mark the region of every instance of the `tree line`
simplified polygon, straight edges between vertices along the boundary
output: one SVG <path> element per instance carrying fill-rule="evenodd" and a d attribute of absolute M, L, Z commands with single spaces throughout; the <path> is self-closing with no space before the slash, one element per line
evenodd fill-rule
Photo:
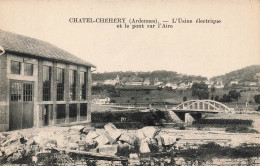
<path fill-rule="evenodd" d="M 208 79 L 206 77 L 190 75 L 186 75 L 180 74 L 176 72 L 172 71 L 160 70 L 156 70 L 158 71 L 146 72 L 135 72 L 131 71 L 121 72 L 123 71 L 113 72 L 95 73 L 92 74 L 92 77 L 94 81 L 102 81 L 110 79 L 114 79 L 118 76 L 117 75 L 120 77 L 121 80 L 123 77 L 131 78 L 129 77 L 136 76 L 141 78 L 144 80 L 147 78 L 152 82 L 156 79 L 165 83 L 170 82 L 176 82 L 176 83 L 180 82 L 184 82 L 186 83 L 194 81 L 192 80 L 203 81 Z"/>

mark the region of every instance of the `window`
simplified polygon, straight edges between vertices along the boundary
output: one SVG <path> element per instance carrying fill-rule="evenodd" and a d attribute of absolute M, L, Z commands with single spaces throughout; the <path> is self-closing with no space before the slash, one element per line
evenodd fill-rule
<path fill-rule="evenodd" d="M 48 66 L 43 66 L 43 101 L 50 101 L 51 99 L 51 76 L 52 68 Z"/>
<path fill-rule="evenodd" d="M 33 85 L 30 83 L 24 83 L 23 86 L 23 101 L 32 101 L 33 89 Z"/>
<path fill-rule="evenodd" d="M 82 120 L 86 120 L 87 118 L 87 103 L 81 103 L 80 106 L 80 118 L 81 122 Z"/>
<path fill-rule="evenodd" d="M 64 69 L 58 68 L 57 69 L 57 101 L 63 101 L 64 99 Z"/>
<path fill-rule="evenodd" d="M 69 93 L 70 100 L 75 100 L 76 98 L 76 71 L 74 70 L 69 70 L 69 86 L 70 90 Z"/>
<path fill-rule="evenodd" d="M 24 75 L 29 76 L 33 76 L 33 64 L 25 63 L 24 64 Z"/>
<path fill-rule="evenodd" d="M 80 72 L 80 100 L 86 100 L 86 72 Z"/>
<path fill-rule="evenodd" d="M 57 124 L 64 123 L 65 123 L 66 113 L 66 105 L 64 104 L 57 104 L 57 114 L 56 118 L 57 120 Z"/>
<path fill-rule="evenodd" d="M 73 122 L 77 121 L 77 104 L 70 104 L 69 107 L 69 122 Z"/>
<path fill-rule="evenodd" d="M 21 64 L 21 62 L 13 61 L 11 61 L 11 74 L 20 74 Z"/>
<path fill-rule="evenodd" d="M 15 82 L 11 83 L 11 101 L 15 102 L 26 101 L 24 102 L 33 101 L 33 84 L 31 83 L 24 83 L 18 82 Z"/>
<path fill-rule="evenodd" d="M 15 82 L 11 84 L 11 101 L 21 101 L 22 99 L 22 83 L 19 83 Z"/>

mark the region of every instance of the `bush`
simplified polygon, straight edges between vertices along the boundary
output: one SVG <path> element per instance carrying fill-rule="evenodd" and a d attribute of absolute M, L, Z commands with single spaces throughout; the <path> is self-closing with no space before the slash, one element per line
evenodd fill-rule
<path fill-rule="evenodd" d="M 102 117 L 104 118 L 102 118 L 104 122 L 113 122 L 115 118 L 114 114 L 110 112 L 108 113 L 107 113 Z"/>
<path fill-rule="evenodd" d="M 152 111 L 147 114 L 143 115 L 142 118 L 142 123 L 145 125 L 151 126 L 158 125 L 162 125 L 162 121 L 163 119 L 167 119 L 167 113 L 163 111 L 157 110 L 156 111 Z"/>
<path fill-rule="evenodd" d="M 258 133 L 256 130 L 248 128 L 249 127 L 241 126 L 235 126 L 231 127 L 227 127 L 225 130 L 226 132 L 237 133 Z"/>
<path fill-rule="evenodd" d="M 241 125 L 246 126 L 252 126 L 253 121 L 252 120 L 248 120 L 234 119 L 200 119 L 198 120 L 193 122 L 193 125 L 207 125 L 216 127 L 223 126 L 237 126 Z"/>
<path fill-rule="evenodd" d="M 153 126 L 157 123 L 156 122 L 155 123 L 156 119 L 152 113 L 148 113 L 150 114 L 146 114 L 142 116 L 142 122 L 144 125 Z"/>
<path fill-rule="evenodd" d="M 260 104 L 260 94 L 254 96 L 255 103 L 256 103 Z"/>
<path fill-rule="evenodd" d="M 237 147 L 224 147 L 217 144 L 213 142 L 209 143 L 204 145 L 202 145 L 197 149 L 188 149 L 180 151 L 181 152 L 177 155 L 184 157 L 185 161 L 197 161 L 200 163 L 202 163 L 217 156 L 219 158 L 244 158 L 259 157 L 260 155 L 260 145 L 258 144 L 253 145 L 255 146 L 244 144 L 246 145 L 241 145 Z"/>

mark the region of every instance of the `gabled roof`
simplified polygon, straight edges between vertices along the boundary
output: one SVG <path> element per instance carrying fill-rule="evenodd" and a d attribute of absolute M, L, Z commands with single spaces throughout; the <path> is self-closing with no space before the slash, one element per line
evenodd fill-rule
<path fill-rule="evenodd" d="M 69 63 L 79 64 L 85 66 L 95 67 L 94 65 L 79 58 L 66 51 L 55 46 L 47 42 L 32 38 L 21 35 L 16 34 L 9 32 L 4 31 L 0 29 L 0 46 L 2 46 L 6 51 L 24 54 L 32 56 L 37 57 L 53 60 L 62 61 Z"/>

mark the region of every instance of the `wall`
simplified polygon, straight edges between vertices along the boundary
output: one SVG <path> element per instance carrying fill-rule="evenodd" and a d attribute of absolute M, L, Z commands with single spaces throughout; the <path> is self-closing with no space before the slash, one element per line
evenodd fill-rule
<path fill-rule="evenodd" d="M 0 56 L 0 131 L 4 131 L 9 130 L 9 97 L 8 99 L 9 93 L 9 82 L 7 79 L 7 55 L 6 53 Z"/>
<path fill-rule="evenodd" d="M 39 109 L 37 105 L 38 93 L 38 60 L 33 58 L 28 57 L 25 55 L 19 54 L 21 55 L 16 55 L 13 53 L 7 53 L 7 68 L 6 73 L 7 71 L 8 87 L 8 93 L 10 90 L 10 80 L 15 80 L 30 81 L 34 83 L 34 95 L 33 93 L 34 99 L 33 98 L 34 104 L 34 127 L 37 127 L 37 120 L 36 122 L 38 115 L 38 109 Z M 20 75 L 15 74 L 11 74 L 11 62 L 12 60 L 16 61 L 21 62 L 21 71 Z M 28 76 L 24 75 L 24 62 L 28 63 L 33 64 L 33 74 L 32 76 Z M 9 92 L 7 96 L 9 103 Z M 9 111 L 9 107 L 8 105 L 8 109 Z M 8 123 L 9 125 L 9 122 Z"/>
<path fill-rule="evenodd" d="M 50 125 L 54 125 L 58 123 L 55 119 L 56 115 L 56 104 L 66 104 L 66 122 L 68 122 L 69 104 L 77 104 L 77 112 L 78 114 L 77 121 L 82 120 L 86 122 L 91 122 L 91 67 L 86 67 L 55 62 L 38 59 L 34 59 L 21 54 L 17 55 L 9 52 L 1 56 L 0 57 L 0 104 L 0 131 L 5 131 L 9 130 L 9 102 L 10 80 L 15 80 L 30 81 L 34 82 L 34 127 L 42 127 L 42 108 L 44 104 L 51 104 L 53 108 L 53 121 L 50 121 Z M 46 102 L 42 100 L 42 73 L 43 75 L 42 66 L 47 65 L 53 67 L 52 81 L 51 86 L 52 91 L 51 96 L 52 100 Z M 64 101 L 56 101 L 57 96 L 56 95 L 57 90 L 56 87 L 56 67 L 60 67 L 65 69 L 65 90 Z M 77 71 L 76 88 L 76 101 L 69 101 L 68 97 L 69 92 L 68 79 L 68 69 L 72 69 Z M 79 100 L 79 76 L 81 70 L 87 72 L 87 84 L 86 86 L 87 100 Z M 11 61 L 13 60 L 21 62 L 21 75 L 11 74 Z M 24 76 L 24 66 L 23 62 L 26 62 L 34 64 L 34 69 L 33 76 Z M 87 103 L 87 119 L 82 119 L 82 117 L 79 117 L 80 109 L 80 103 Z"/>
<path fill-rule="evenodd" d="M 56 62 L 49 61 L 45 60 L 39 60 L 38 70 L 39 72 L 38 85 L 38 109 L 37 126 L 42 128 L 43 124 L 42 115 L 43 107 L 45 104 L 52 105 L 53 112 L 52 116 L 53 120 L 49 119 L 49 125 L 55 125 L 59 123 L 56 118 L 57 116 L 57 104 L 64 104 L 65 106 L 65 123 L 70 123 L 69 114 L 69 105 L 72 104 L 76 104 L 77 106 L 77 120 L 76 122 L 82 121 L 87 122 L 91 122 L 91 104 L 90 106 L 91 98 L 91 70 L 85 67 L 75 65 Z M 43 65 L 52 67 L 51 93 L 52 98 L 51 101 L 43 101 L 42 96 L 42 91 L 43 81 L 42 79 L 43 73 L 42 69 Z M 57 73 L 57 66 L 58 68 L 62 68 L 65 70 L 64 81 L 64 100 L 62 101 L 57 101 L 57 77 L 56 79 Z M 76 70 L 76 100 L 70 100 L 69 95 L 69 70 Z M 87 72 L 87 83 L 86 88 L 87 100 L 80 100 L 80 79 L 79 81 L 81 71 L 86 72 Z M 83 117 L 80 117 L 80 104 L 82 103 L 86 103 L 88 104 L 87 111 L 87 119 Z"/>

